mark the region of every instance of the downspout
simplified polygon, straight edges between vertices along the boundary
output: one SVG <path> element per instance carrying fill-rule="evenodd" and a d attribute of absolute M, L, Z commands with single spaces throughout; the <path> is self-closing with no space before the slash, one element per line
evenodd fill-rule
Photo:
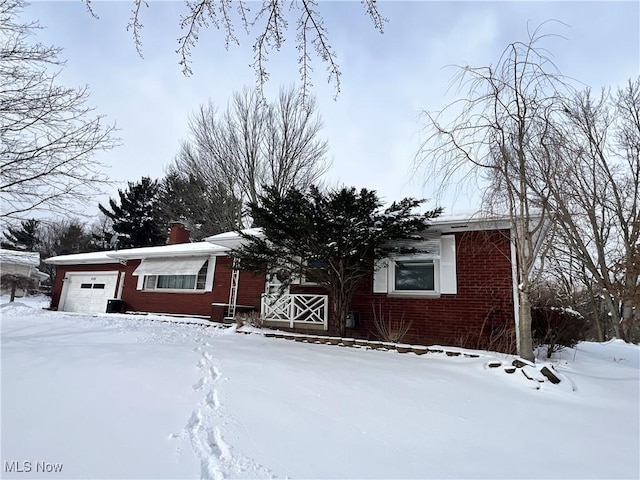
<path fill-rule="evenodd" d="M 119 272 L 118 285 L 118 287 L 116 297 L 117 300 L 121 300 L 122 298 L 123 289 L 124 285 L 125 277 L 125 272 Z"/>
<path fill-rule="evenodd" d="M 514 230 L 512 226 L 510 229 L 510 252 L 511 260 L 512 282 L 513 305 L 514 311 L 514 317 L 516 337 L 516 345 L 519 345 L 520 330 L 519 326 L 520 322 L 519 309 L 519 298 L 518 275 L 516 248 L 514 237 Z"/>

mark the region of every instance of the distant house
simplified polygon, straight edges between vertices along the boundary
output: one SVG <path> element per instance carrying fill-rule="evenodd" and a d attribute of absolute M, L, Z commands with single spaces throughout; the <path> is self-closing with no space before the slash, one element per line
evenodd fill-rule
<path fill-rule="evenodd" d="M 49 275 L 39 270 L 40 262 L 40 254 L 37 252 L 30 252 L 5 249 L 0 249 L 0 271 L 2 275 L 16 275 L 32 279 L 34 288 L 38 288 L 41 282 L 49 278 Z M 27 293 L 24 289 L 16 289 L 15 296 L 22 297 Z M 7 285 L 2 284 L 2 293 L 8 293 Z"/>
<path fill-rule="evenodd" d="M 240 311 L 259 311 L 269 325 L 286 330 L 327 335 L 336 334 L 336 323 L 331 314 L 329 294 L 326 289 L 305 278 L 295 279 L 285 293 L 280 292 L 277 273 L 237 271 L 229 254 L 243 239 L 235 232 L 219 234 L 194 243 L 188 243 L 188 233 L 181 224 L 172 224 L 169 245 L 53 257 L 44 261 L 56 266 L 57 273 L 52 293 L 52 308 L 67 311 L 89 312 L 126 311 L 200 316 L 215 321 L 231 320 Z M 372 272 L 368 280 L 361 283 L 352 303 L 352 313 L 348 321 L 348 335 L 355 338 L 380 338 L 374 318 L 383 318 L 392 329 L 403 323 L 407 329 L 403 342 L 418 344 L 443 344 L 508 350 L 513 332 L 516 297 L 509 222 L 474 219 L 436 219 L 418 246 L 426 253 L 384 259 Z"/>

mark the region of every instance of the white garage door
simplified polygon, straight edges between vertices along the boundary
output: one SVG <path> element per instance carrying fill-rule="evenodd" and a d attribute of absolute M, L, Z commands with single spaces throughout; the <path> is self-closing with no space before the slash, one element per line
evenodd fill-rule
<path fill-rule="evenodd" d="M 118 276 L 118 272 L 112 272 L 102 273 L 79 274 L 66 274 L 64 291 L 60 304 L 63 311 L 90 313 L 102 313 L 106 312 L 107 304 L 107 300 L 115 298 L 115 292 Z"/>

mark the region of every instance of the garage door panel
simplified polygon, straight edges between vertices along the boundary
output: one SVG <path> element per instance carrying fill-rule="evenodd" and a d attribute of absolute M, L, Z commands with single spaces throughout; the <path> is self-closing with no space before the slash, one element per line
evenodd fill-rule
<path fill-rule="evenodd" d="M 65 297 L 62 302 L 64 311 L 90 313 L 102 313 L 106 312 L 107 300 L 114 298 L 115 294 L 118 276 L 118 272 L 112 272 L 110 273 L 72 274 L 65 279 L 66 287 Z"/>

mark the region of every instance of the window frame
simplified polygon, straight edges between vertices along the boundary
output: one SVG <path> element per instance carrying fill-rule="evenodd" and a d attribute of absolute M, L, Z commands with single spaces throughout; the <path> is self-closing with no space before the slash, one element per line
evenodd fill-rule
<path fill-rule="evenodd" d="M 314 280 L 313 276 L 309 277 L 306 272 L 300 274 L 300 284 L 303 286 L 319 286 L 323 285 L 323 284 Z M 317 264 L 313 266 L 319 270 L 328 269 L 328 266 L 325 261 L 320 260 L 316 260 L 310 263 Z"/>
<path fill-rule="evenodd" d="M 163 292 L 174 292 L 185 293 L 194 292 L 199 293 L 207 291 L 207 281 L 209 269 L 209 259 L 207 259 L 202 266 L 196 275 L 143 275 L 142 291 Z M 160 277 L 172 277 L 193 278 L 193 288 L 168 288 L 158 287 Z"/>
<path fill-rule="evenodd" d="M 388 269 L 388 294 L 394 296 L 440 297 L 440 258 L 433 255 L 421 255 L 402 256 L 394 257 L 390 258 Z M 408 264 L 431 264 L 433 267 L 433 290 L 418 290 L 396 289 L 396 272 L 397 264 L 403 264 Z"/>

